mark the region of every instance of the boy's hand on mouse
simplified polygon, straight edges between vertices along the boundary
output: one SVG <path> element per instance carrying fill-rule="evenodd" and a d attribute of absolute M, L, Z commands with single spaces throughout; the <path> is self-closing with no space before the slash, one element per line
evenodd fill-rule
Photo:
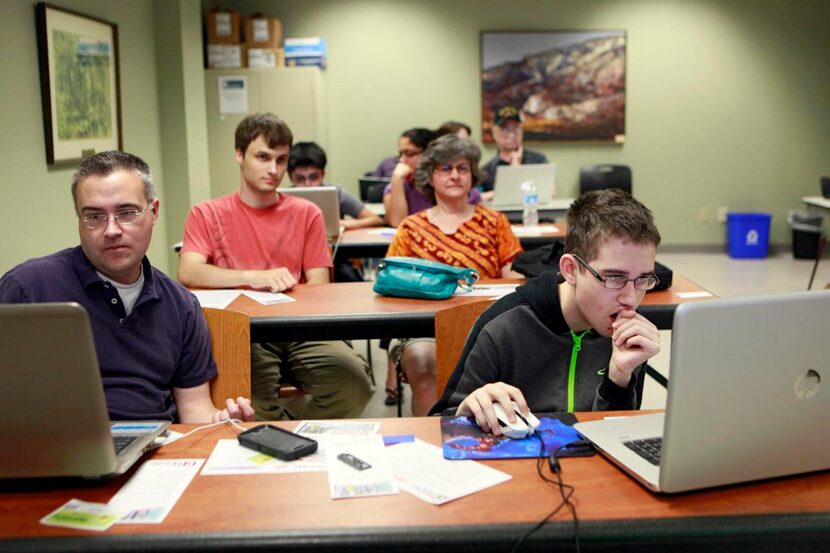
<path fill-rule="evenodd" d="M 644 317 L 633 310 L 627 310 L 619 313 L 616 320 L 612 325 L 614 331 L 612 335 L 612 353 L 609 368 L 609 378 L 619 386 L 627 387 L 634 369 L 656 355 L 660 350 L 660 335 L 656 326 Z"/>
<path fill-rule="evenodd" d="M 493 405 L 495 403 L 500 403 L 511 423 L 517 420 L 512 402 L 516 402 L 522 415 L 527 415 L 530 411 L 520 389 L 502 382 L 497 382 L 485 385 L 470 393 L 458 407 L 455 415 L 471 416 L 475 418 L 476 422 L 484 431 L 491 432 L 496 435 L 501 435 L 501 429 Z"/>

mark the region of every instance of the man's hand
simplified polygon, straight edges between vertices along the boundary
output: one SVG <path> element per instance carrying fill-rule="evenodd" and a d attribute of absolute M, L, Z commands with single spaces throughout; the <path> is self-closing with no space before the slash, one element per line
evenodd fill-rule
<path fill-rule="evenodd" d="M 627 387 L 634 369 L 656 355 L 660 350 L 660 336 L 657 327 L 634 310 L 627 310 L 619 313 L 616 320 L 612 326 L 614 330 L 612 337 L 612 352 L 609 369 L 609 378 L 619 386 Z"/>
<path fill-rule="evenodd" d="M 288 290 L 297 284 L 297 280 L 288 269 L 283 267 L 278 269 L 245 271 L 248 285 L 255 289 L 259 290 L 266 289 L 272 292 L 280 292 Z"/>
<path fill-rule="evenodd" d="M 516 416 L 511 402 L 517 403 L 522 414 L 526 415 L 530 412 L 521 391 L 517 388 L 502 382 L 497 382 L 482 386 L 467 396 L 457 409 L 456 415 L 473 416 L 478 424 L 483 430 L 491 432 L 496 435 L 502 434 L 492 403 L 500 403 L 511 422 L 516 422 Z"/>
<path fill-rule="evenodd" d="M 524 145 L 520 144 L 517 150 L 512 151 L 510 155 L 509 164 L 515 166 L 522 165 L 523 153 L 523 146 Z"/>
<path fill-rule="evenodd" d="M 235 401 L 232 399 L 226 399 L 226 408 L 220 411 L 216 411 L 212 419 L 213 423 L 219 422 L 230 419 L 234 419 L 246 421 L 255 421 L 255 412 L 251 406 L 251 402 L 248 398 L 238 397 Z"/>

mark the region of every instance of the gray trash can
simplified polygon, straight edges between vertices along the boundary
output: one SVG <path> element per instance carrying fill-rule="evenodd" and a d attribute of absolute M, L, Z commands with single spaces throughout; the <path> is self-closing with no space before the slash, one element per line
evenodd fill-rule
<path fill-rule="evenodd" d="M 820 242 L 822 221 L 822 214 L 803 211 L 791 211 L 787 220 L 792 228 L 793 257 L 799 259 L 815 259 Z"/>

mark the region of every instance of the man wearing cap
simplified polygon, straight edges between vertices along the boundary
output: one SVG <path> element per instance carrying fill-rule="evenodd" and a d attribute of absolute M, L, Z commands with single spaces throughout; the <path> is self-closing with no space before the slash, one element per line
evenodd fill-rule
<path fill-rule="evenodd" d="M 546 156 L 539 152 L 523 149 L 523 132 L 520 113 L 514 106 L 504 106 L 497 111 L 494 119 L 493 134 L 498 150 L 497 155 L 480 168 L 486 178 L 480 185 L 482 192 L 491 193 L 482 196 L 486 198 L 492 195 L 497 167 L 501 165 L 512 165 L 537 164 L 548 163 Z"/>

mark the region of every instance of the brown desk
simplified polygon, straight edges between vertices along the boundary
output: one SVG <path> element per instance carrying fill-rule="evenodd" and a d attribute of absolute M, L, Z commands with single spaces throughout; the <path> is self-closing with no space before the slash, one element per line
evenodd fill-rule
<path fill-rule="evenodd" d="M 461 304 L 486 299 L 480 296 L 454 297 L 447 300 L 426 300 L 384 297 L 373 293 L 371 282 L 351 282 L 320 285 L 298 285 L 286 293 L 296 302 L 265 306 L 243 295 L 226 308 L 248 314 L 251 318 L 251 339 L 255 342 L 304 340 L 365 339 L 434 336 L 434 315 L 439 310 Z M 681 275 L 674 274 L 672 289 L 647 293 L 639 310 L 661 329 L 671 328 L 673 314 L 678 304 L 689 301 L 701 301 L 678 298 L 677 293 L 705 290 Z M 519 280 L 504 280 L 492 282 L 524 282 Z"/>
<path fill-rule="evenodd" d="M 331 501 L 325 473 L 243 476 L 196 476 L 163 524 L 115 526 L 103 534 L 39 525 L 38 520 L 71 498 L 106 503 L 126 481 L 126 476 L 97 487 L 58 489 L 42 492 L 0 492 L 0 551 L 133 551 L 137 550 L 230 551 L 258 550 L 447 551 L 509 550 L 515 540 L 559 503 L 557 491 L 541 483 L 535 471 L 535 460 L 486 461 L 488 465 L 513 475 L 507 482 L 441 506 L 430 505 L 404 492 L 393 496 Z M 781 479 L 672 496 L 653 495 L 600 456 L 561 460 L 565 482 L 575 486 L 581 541 L 586 550 L 606 548 L 618 551 L 699 550 L 822 550 L 830 541 L 830 472 Z M 203 431 L 153 453 L 153 458 L 208 458 L 216 439 L 234 437 L 233 429 L 226 426 Z M 532 537 L 522 550 L 550 550 L 572 547 L 572 522 L 564 510 Z M 431 444 L 440 445 L 439 418 L 382 419 L 381 433 L 387 435 L 410 433 Z M 602 414 L 581 414 L 582 421 Z M 290 429 L 297 423 L 276 423 Z"/>
<path fill-rule="evenodd" d="M 394 234 L 395 229 L 390 227 L 373 227 L 347 230 L 344 232 L 336 253 L 337 260 L 343 260 L 351 258 L 380 258 L 384 257 Z M 523 231 L 517 231 L 516 233 L 524 249 L 533 249 L 547 244 L 556 238 L 564 238 L 568 224 L 564 223 L 548 224 L 544 223 L 540 225 L 539 232 L 527 233 Z"/>

